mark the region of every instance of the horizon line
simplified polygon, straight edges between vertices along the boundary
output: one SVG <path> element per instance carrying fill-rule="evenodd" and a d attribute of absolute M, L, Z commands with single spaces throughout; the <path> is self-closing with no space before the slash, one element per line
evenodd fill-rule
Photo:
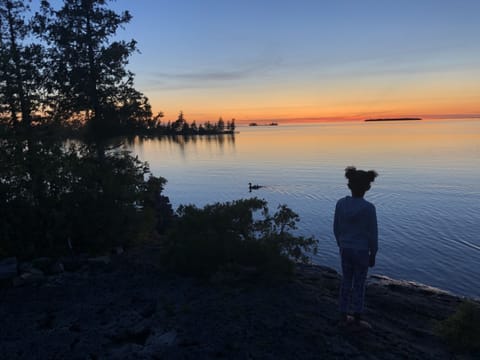
<path fill-rule="evenodd" d="M 329 122 L 363 121 L 373 117 L 355 115 L 357 116 L 347 116 L 315 117 L 303 117 L 281 118 L 270 118 L 248 119 L 235 119 L 236 124 L 243 124 L 256 123 L 260 124 L 279 123 L 306 123 Z M 395 118 L 418 117 L 425 120 L 469 119 L 480 119 L 480 113 L 476 114 L 437 114 L 436 115 L 430 114 L 401 115 L 389 116 L 381 116 L 387 118 Z"/>

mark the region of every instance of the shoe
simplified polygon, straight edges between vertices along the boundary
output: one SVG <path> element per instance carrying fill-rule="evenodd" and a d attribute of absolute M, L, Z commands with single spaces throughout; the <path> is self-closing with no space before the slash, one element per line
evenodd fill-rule
<path fill-rule="evenodd" d="M 354 323 L 354 318 L 351 316 L 347 314 L 342 314 L 339 322 L 339 326 L 341 327 L 345 327 L 349 326 Z"/>
<path fill-rule="evenodd" d="M 355 326 L 356 327 L 362 329 L 368 330 L 372 329 L 372 327 L 367 321 L 363 320 L 362 321 L 362 317 L 360 313 L 355 313 L 353 317 L 353 322 Z"/>

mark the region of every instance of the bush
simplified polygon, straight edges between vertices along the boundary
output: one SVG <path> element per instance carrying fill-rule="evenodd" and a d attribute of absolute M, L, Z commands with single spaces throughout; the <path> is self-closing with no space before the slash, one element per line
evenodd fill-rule
<path fill-rule="evenodd" d="M 299 220 L 299 216 L 285 205 L 279 206 L 278 210 L 272 217 L 269 213 L 266 201 L 254 198 L 208 205 L 201 209 L 193 205 L 181 206 L 177 211 L 179 216 L 165 240 L 165 248 L 164 259 L 173 269 L 182 273 L 197 275 L 209 275 L 228 265 L 232 264 L 257 268 L 261 272 L 268 273 L 289 274 L 292 270 L 294 261 L 308 262 L 307 250 L 316 254 L 317 248 L 317 241 L 312 238 L 307 238 L 300 236 L 295 236 L 289 232 L 296 229 L 296 224 Z"/>
<path fill-rule="evenodd" d="M 25 258 L 44 255 L 50 256 L 65 254 L 71 252 L 101 252 L 117 245 L 128 245 L 141 237 L 150 236 L 156 224 L 155 213 L 151 210 L 152 184 L 157 191 L 162 191 L 165 179 L 152 177 L 148 182 L 144 178 L 149 175 L 148 166 L 126 152 L 115 150 L 105 151 L 100 157 L 98 149 L 84 145 L 73 145 L 66 148 L 60 143 L 50 143 L 30 140 L 11 142 L 4 140 L 0 150 L 0 248 L 5 254 Z"/>
<path fill-rule="evenodd" d="M 438 324 L 435 330 L 437 334 L 441 337 L 452 347 L 457 350 L 464 351 L 471 351 L 480 352 L 480 304 L 473 302 L 467 301 L 460 304 L 456 312 L 451 316 Z"/>

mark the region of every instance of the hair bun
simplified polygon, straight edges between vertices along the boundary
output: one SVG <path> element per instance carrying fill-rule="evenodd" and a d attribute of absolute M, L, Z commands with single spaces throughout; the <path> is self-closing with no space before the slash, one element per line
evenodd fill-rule
<path fill-rule="evenodd" d="M 355 176 L 356 172 L 357 172 L 356 167 L 352 166 L 348 166 L 345 170 L 345 177 L 350 180 Z"/>
<path fill-rule="evenodd" d="M 378 175 L 378 173 L 377 172 L 373 170 L 369 170 L 368 172 L 367 170 L 367 176 L 369 181 L 372 182 L 373 182 Z"/>

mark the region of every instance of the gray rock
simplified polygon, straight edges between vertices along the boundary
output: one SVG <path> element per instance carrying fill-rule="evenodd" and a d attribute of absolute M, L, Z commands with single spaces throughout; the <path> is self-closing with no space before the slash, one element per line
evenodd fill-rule
<path fill-rule="evenodd" d="M 11 257 L 9 258 L 3 259 L 0 263 L 0 280 L 6 280 L 14 278 L 17 274 L 17 261 L 16 257 Z"/>
<path fill-rule="evenodd" d="M 22 262 L 18 264 L 18 270 L 19 274 L 20 274 L 28 272 L 33 268 L 33 264 L 30 262 Z"/>
<path fill-rule="evenodd" d="M 24 273 L 19 276 L 15 277 L 12 282 L 13 286 L 16 287 L 22 286 L 27 284 L 36 283 L 40 283 L 45 281 L 45 276 L 41 270 L 36 269 L 32 269 L 33 272 Z"/>
<path fill-rule="evenodd" d="M 151 330 L 149 326 L 143 323 L 140 323 L 130 327 L 121 327 L 105 335 L 111 340 L 118 345 L 132 344 L 136 344 L 144 346 L 147 340 L 151 334 Z"/>
<path fill-rule="evenodd" d="M 61 259 L 61 263 L 63 264 L 64 270 L 64 271 L 73 272 L 81 269 L 85 264 L 85 260 L 83 260 L 77 257 L 66 257 Z"/>
<path fill-rule="evenodd" d="M 88 258 L 88 263 L 93 264 L 98 264 L 105 265 L 110 264 L 111 260 L 110 256 L 106 255 L 108 256 L 101 256 L 92 258 Z"/>
<path fill-rule="evenodd" d="M 123 253 L 124 253 L 124 248 L 122 246 L 118 246 L 112 249 L 112 253 L 115 255 L 119 255 Z"/>
<path fill-rule="evenodd" d="M 33 275 L 39 277 L 43 277 L 45 275 L 43 271 L 39 269 L 35 268 L 31 268 L 30 270 L 24 273 L 24 274 L 28 274 Z"/>
<path fill-rule="evenodd" d="M 412 281 L 392 279 L 392 278 L 382 275 L 373 274 L 368 278 L 367 283 L 370 284 L 377 284 L 388 288 L 406 292 L 411 291 L 417 291 L 426 293 L 439 294 L 444 294 L 453 295 L 448 291 L 430 286 L 416 282 Z"/>
<path fill-rule="evenodd" d="M 170 331 L 157 336 L 154 333 L 150 336 L 145 344 L 144 353 L 149 354 L 161 354 L 166 347 L 170 347 L 176 345 L 177 341 L 177 333 L 174 329 Z"/>
<path fill-rule="evenodd" d="M 177 334 L 175 330 L 172 330 L 156 338 L 150 339 L 157 344 L 163 345 L 166 346 L 171 346 L 175 343 L 177 336 Z"/>
<path fill-rule="evenodd" d="M 32 263 L 33 267 L 34 267 L 41 270 L 46 273 L 48 273 L 48 269 L 51 267 L 54 262 L 55 261 L 51 258 L 47 257 L 40 257 L 42 258 L 37 258 L 32 261 Z"/>
<path fill-rule="evenodd" d="M 49 274 L 53 275 L 62 273 L 65 271 L 63 263 L 59 261 L 55 261 L 49 268 L 48 274 Z"/>

